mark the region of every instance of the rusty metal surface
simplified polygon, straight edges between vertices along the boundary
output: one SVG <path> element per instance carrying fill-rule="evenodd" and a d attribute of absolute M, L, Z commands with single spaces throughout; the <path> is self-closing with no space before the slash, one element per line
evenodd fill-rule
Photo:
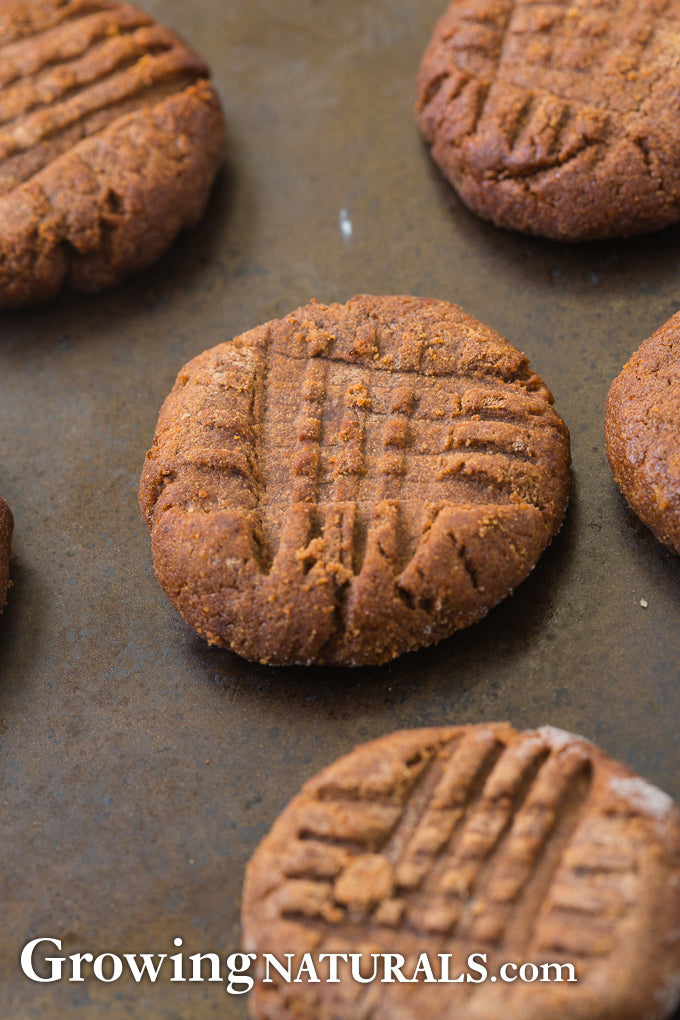
<path fill-rule="evenodd" d="M 629 511 L 614 486 L 603 451 L 602 414 L 608 385 L 637 344 L 680 307 L 680 228 L 635 240 L 570 247 L 503 233 L 469 215 L 439 177 L 418 137 L 411 110 L 416 65 L 445 0 L 193 0 L 148 0 L 147 10 L 181 31 L 212 64 L 230 130 L 227 158 L 204 222 L 148 273 L 103 296 L 65 296 L 42 309 L 3 315 L 0 321 L 0 490 L 16 514 L 14 585 L 0 628 L 0 710 L 1 842 L 0 1015 L 20 1020 L 100 1017 L 245 1018 L 247 1006 L 217 983 L 30 983 L 19 970 L 19 952 L 31 937 L 60 938 L 67 953 L 175 953 L 174 937 L 184 939 L 183 951 L 229 953 L 239 947 L 239 898 L 245 861 L 300 782 L 356 743 L 404 726 L 507 719 L 520 728 L 547 723 L 580 732 L 679 799 L 680 560 L 662 549 Z M 269 669 L 207 647 L 179 621 L 154 581 L 146 532 L 135 505 L 139 473 L 161 403 L 182 363 L 202 350 L 309 300 L 343 300 L 359 292 L 424 294 L 458 302 L 524 349 L 549 385 L 572 434 L 574 493 L 566 525 L 527 581 L 483 622 L 436 647 L 379 668 L 355 670 Z"/>

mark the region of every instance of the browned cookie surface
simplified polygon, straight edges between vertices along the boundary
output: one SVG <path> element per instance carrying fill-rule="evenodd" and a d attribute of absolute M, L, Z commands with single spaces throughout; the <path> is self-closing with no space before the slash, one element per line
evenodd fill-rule
<path fill-rule="evenodd" d="M 18 306 L 49 299 L 65 284 L 89 290 L 100 290 L 153 263 L 181 230 L 195 224 L 201 215 L 223 151 L 224 129 L 219 102 L 203 61 L 169 30 L 153 22 L 142 10 L 116 0 L 0 0 L 0 307 Z"/>
<path fill-rule="evenodd" d="M 308 782 L 275 823 L 248 864 L 243 899 L 243 948 L 259 956 L 251 1009 L 257 1020 L 420 1020 L 425 1016 L 458 1020 L 643 1020 L 667 1017 L 680 994 L 680 814 L 669 798 L 578 737 L 548 727 L 523 734 L 501 724 L 402 731 L 357 748 Z M 306 952 L 320 981 L 285 981 L 272 966 L 265 982 L 264 952 L 287 964 L 286 954 L 294 954 L 293 977 L 298 974 Z M 337 960 L 339 982 L 333 982 L 325 954 L 362 954 L 361 975 L 368 978 L 377 966 L 377 980 L 363 984 L 351 975 L 349 960 Z M 421 960 L 418 982 L 381 981 L 385 964 L 379 954 L 401 954 L 407 980 Z M 543 964 L 572 964 L 576 982 L 565 967 L 562 981 L 522 981 L 517 976 L 524 962 L 536 968 L 523 973 L 543 975 Z M 471 981 L 435 983 L 443 974 L 440 954 L 450 954 L 450 979 L 469 972 Z"/>
<path fill-rule="evenodd" d="M 10 509 L 5 501 L 0 497 L 0 613 L 4 607 L 9 583 L 9 567 L 11 556 L 11 547 L 13 527 L 13 518 Z"/>
<path fill-rule="evenodd" d="M 676 314 L 641 345 L 612 384 L 607 400 L 605 416 L 605 434 L 607 455 L 617 483 L 629 504 L 661 542 L 680 554 L 680 312 Z"/>
<path fill-rule="evenodd" d="M 473 211 L 503 227 L 564 240 L 579 240 L 629 234 L 658 228 L 680 218 L 680 138 L 675 99 L 680 85 L 677 52 L 680 35 L 680 2 L 676 0 L 561 0 L 455 0 L 439 21 L 419 71 L 416 108 L 420 126 L 435 161 Z"/>
<path fill-rule="evenodd" d="M 525 577 L 560 525 L 569 492 L 569 445 L 567 429 L 554 411 L 549 390 L 531 371 L 526 358 L 495 332 L 447 302 L 407 297 L 359 297 L 342 306 L 313 303 L 200 355 L 184 368 L 164 405 L 142 477 L 139 501 L 152 534 L 154 565 L 162 587 L 191 626 L 210 641 L 263 662 L 357 664 L 386 661 L 404 651 L 435 642 L 482 616 Z"/>

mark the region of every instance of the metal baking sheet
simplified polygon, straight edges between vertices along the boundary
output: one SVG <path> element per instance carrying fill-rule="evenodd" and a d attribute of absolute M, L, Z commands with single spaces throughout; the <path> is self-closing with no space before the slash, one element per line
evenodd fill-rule
<path fill-rule="evenodd" d="M 401 727 L 507 719 L 520 728 L 549 723 L 581 733 L 679 799 L 680 560 L 663 549 L 628 510 L 614 485 L 603 450 L 603 406 L 609 383 L 638 344 L 680 307 L 680 228 L 626 241 L 567 246 L 500 232 L 467 212 L 433 167 L 413 121 L 412 106 L 416 67 L 444 0 L 147 0 L 146 9 L 180 31 L 211 62 L 230 132 L 225 162 L 204 221 L 149 272 L 102 296 L 66 295 L 40 309 L 1 315 L 0 324 L 0 489 L 16 515 L 14 585 L 0 628 L 1 892 L 0 1015 L 20 1020 L 63 1018 L 246 1018 L 247 1003 L 218 983 L 30 982 L 18 966 L 22 946 L 38 936 L 62 940 L 63 954 L 173 952 L 232 952 L 239 947 L 239 900 L 245 862 L 275 817 L 305 779 L 355 744 Z M 551 388 L 572 435 L 574 488 L 566 525 L 526 582 L 483 622 L 434 647 L 378 668 L 347 670 L 260 667 L 205 645 L 176 615 L 154 581 L 147 534 L 135 505 L 139 474 L 161 404 L 183 362 L 204 349 L 314 298 L 344 301 L 357 292 L 418 294 L 456 301 L 521 347 Z"/>

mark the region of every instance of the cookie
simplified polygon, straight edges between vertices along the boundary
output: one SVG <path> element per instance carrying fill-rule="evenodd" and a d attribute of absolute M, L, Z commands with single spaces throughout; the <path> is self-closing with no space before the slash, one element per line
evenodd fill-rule
<path fill-rule="evenodd" d="M 607 456 L 617 484 L 631 507 L 661 542 L 680 555 L 680 311 L 640 346 L 610 386 L 605 413 L 605 439 Z"/>
<path fill-rule="evenodd" d="M 259 1020 L 420 1020 L 425 1016 L 456 1020 L 536 1020 L 659 1020 L 671 1013 L 680 996 L 680 814 L 670 798 L 579 737 L 548 727 L 520 734 L 506 724 L 404 730 L 359 747 L 311 779 L 284 810 L 247 865 L 242 908 L 244 950 L 256 955 L 251 1014 Z M 401 979 L 393 971 L 382 981 L 389 963 L 400 965 Z M 271 954 L 283 967 L 278 971 L 262 954 Z M 346 954 L 334 960 L 336 975 L 326 954 Z"/>
<path fill-rule="evenodd" d="M 498 334 L 447 302 L 419 298 L 360 296 L 345 305 L 312 303 L 201 354 L 184 367 L 163 407 L 141 480 L 140 505 L 150 530 L 157 579 L 183 617 L 200 635 L 249 659 L 275 664 L 308 663 L 355 665 L 384 662 L 408 650 L 435 642 L 480 618 L 524 578 L 561 524 L 570 487 L 568 430 L 553 409 L 551 394 L 530 368 L 527 359 Z"/>
<path fill-rule="evenodd" d="M 223 117 L 206 65 L 177 36 L 132 5 L 111 0 L 0 0 L 0 308 L 17 307 L 47 300 L 65 286 L 98 292 L 158 260 L 179 232 L 196 224 L 203 212 L 225 145 Z"/>
<path fill-rule="evenodd" d="M 679 86 L 676 37 L 680 29 L 680 4 L 649 0 L 610 0 L 606 3 L 570 0 L 559 3 L 529 0 L 454 0 L 438 23 L 418 71 L 416 110 L 418 122 L 436 163 L 472 211 L 501 227 L 560 240 L 571 241 L 629 235 L 662 227 L 680 218 L 680 129 L 672 100 Z"/>
<path fill-rule="evenodd" d="M 9 567 L 11 556 L 11 544 L 13 528 L 13 516 L 7 503 L 0 496 L 0 613 L 6 604 L 6 597 L 10 582 L 9 577 Z"/>

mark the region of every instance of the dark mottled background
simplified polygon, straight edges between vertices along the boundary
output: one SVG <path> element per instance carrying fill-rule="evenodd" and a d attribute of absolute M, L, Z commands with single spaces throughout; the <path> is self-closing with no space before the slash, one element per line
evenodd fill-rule
<path fill-rule="evenodd" d="M 300 782 L 354 744 L 403 726 L 505 719 L 520 727 L 548 723 L 580 732 L 679 798 L 680 561 L 661 548 L 627 508 L 614 485 L 603 451 L 603 404 L 611 380 L 640 341 L 680 307 L 680 227 L 640 239 L 572 247 L 502 233 L 468 214 L 431 164 L 411 116 L 416 65 L 444 0 L 147 0 L 147 10 L 181 31 L 211 62 L 230 130 L 227 156 L 204 222 L 150 272 L 102 296 L 65 296 L 45 308 L 0 318 L 0 489 L 16 514 L 14 585 L 0 628 L 1 877 L 0 1014 L 13 1020 L 147 1017 L 242 1020 L 247 1006 L 216 984 L 30 984 L 18 969 L 19 952 L 30 937 L 61 937 L 66 952 L 172 952 L 178 935 L 188 951 L 231 952 L 239 946 L 239 899 L 245 861 Z M 205 645 L 178 619 L 155 583 L 146 532 L 136 506 L 138 479 L 160 405 L 182 364 L 203 349 L 315 298 L 343 301 L 360 292 L 429 295 L 458 302 L 523 348 L 551 388 L 572 434 L 574 492 L 565 527 L 527 581 L 483 622 L 439 645 L 383 667 L 357 670 L 273 669 L 252 665 Z"/>

